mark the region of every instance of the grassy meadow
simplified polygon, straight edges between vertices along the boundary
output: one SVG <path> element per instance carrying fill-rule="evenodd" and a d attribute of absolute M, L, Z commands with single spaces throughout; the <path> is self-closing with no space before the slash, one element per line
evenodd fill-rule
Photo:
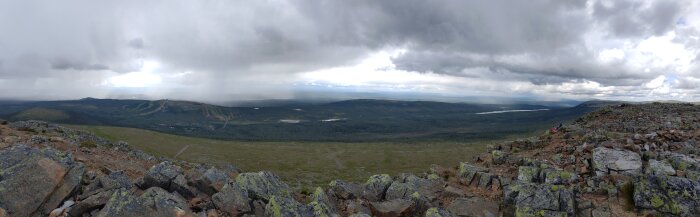
<path fill-rule="evenodd" d="M 217 164 L 226 162 L 231 163 L 245 171 L 269 170 L 279 175 L 294 188 L 301 188 L 327 185 L 331 180 L 340 179 L 356 182 L 364 182 L 370 175 L 382 173 L 393 175 L 404 172 L 419 173 L 427 171 L 432 164 L 454 167 L 461 161 L 468 161 L 478 154 L 483 152 L 490 141 L 470 143 L 444 142 L 417 142 L 405 143 L 371 142 L 346 143 L 334 142 L 270 142 L 226 141 L 171 135 L 142 129 L 102 126 L 69 126 L 75 128 L 91 131 L 97 135 L 114 141 L 123 140 L 135 147 L 157 156 L 164 156 L 194 162 Z"/>

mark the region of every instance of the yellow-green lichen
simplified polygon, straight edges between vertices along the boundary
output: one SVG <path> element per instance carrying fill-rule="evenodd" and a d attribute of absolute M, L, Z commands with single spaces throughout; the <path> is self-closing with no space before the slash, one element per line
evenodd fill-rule
<path fill-rule="evenodd" d="M 436 174 L 430 174 L 426 177 L 430 180 L 440 180 L 441 178 Z"/>
<path fill-rule="evenodd" d="M 664 201 L 657 195 L 653 195 L 650 201 L 652 206 L 655 208 L 658 208 L 664 205 Z"/>

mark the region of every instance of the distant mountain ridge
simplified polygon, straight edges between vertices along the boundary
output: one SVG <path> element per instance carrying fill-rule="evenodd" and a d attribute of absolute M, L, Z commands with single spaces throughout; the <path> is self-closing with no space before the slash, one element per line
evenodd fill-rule
<path fill-rule="evenodd" d="M 525 133 L 574 118 L 593 109 L 603 102 L 586 103 L 573 107 L 550 106 L 523 104 L 481 104 L 363 99 L 349 100 L 318 104 L 306 104 L 263 107 L 228 107 L 196 102 L 172 100 L 126 100 L 85 98 L 80 100 L 24 102 L 13 102 L 0 106 L 0 118 L 16 121 L 20 120 L 37 119 L 69 124 L 90 125 L 108 125 L 140 128 L 175 134 L 222 139 L 257 140 L 349 141 L 382 140 L 401 138 L 410 139 L 444 139 L 457 140 L 485 137 L 489 138 L 512 133 Z M 483 115 L 475 115 L 479 113 L 502 110 L 540 110 L 536 112 Z"/>

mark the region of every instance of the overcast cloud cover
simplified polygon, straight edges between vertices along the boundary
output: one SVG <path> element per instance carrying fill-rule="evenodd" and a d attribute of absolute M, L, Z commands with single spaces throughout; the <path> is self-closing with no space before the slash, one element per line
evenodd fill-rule
<path fill-rule="evenodd" d="M 437 94 L 449 96 L 524 96 L 545 99 L 591 99 L 657 100 L 662 99 L 699 101 L 700 94 L 700 2 L 692 0 L 533 0 L 523 1 L 501 0 L 480 1 L 418 0 L 288 1 L 174 0 L 130 1 L 72 0 L 64 1 L 0 0 L 0 98 L 27 99 L 70 99 L 86 97 L 115 97 L 172 98 L 205 101 L 226 101 L 245 99 L 300 97 L 299 93 L 356 91 L 361 92 L 414 94 Z"/>

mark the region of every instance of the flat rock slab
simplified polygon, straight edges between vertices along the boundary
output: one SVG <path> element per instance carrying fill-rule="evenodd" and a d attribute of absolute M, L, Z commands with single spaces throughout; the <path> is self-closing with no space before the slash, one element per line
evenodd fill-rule
<path fill-rule="evenodd" d="M 635 175 L 641 173 L 642 169 L 642 163 L 641 156 L 635 152 L 623 150 L 617 150 L 603 147 L 599 147 L 593 150 L 592 163 L 597 176 L 601 176 L 613 173 L 619 173 L 629 175 Z"/>
<path fill-rule="evenodd" d="M 0 153 L 0 207 L 10 216 L 45 216 L 62 203 L 64 199 L 70 196 L 80 184 L 85 168 L 82 163 L 74 162 L 72 156 L 52 149 L 38 149 L 23 145 L 16 145 L 11 148 L 3 149 Z"/>

